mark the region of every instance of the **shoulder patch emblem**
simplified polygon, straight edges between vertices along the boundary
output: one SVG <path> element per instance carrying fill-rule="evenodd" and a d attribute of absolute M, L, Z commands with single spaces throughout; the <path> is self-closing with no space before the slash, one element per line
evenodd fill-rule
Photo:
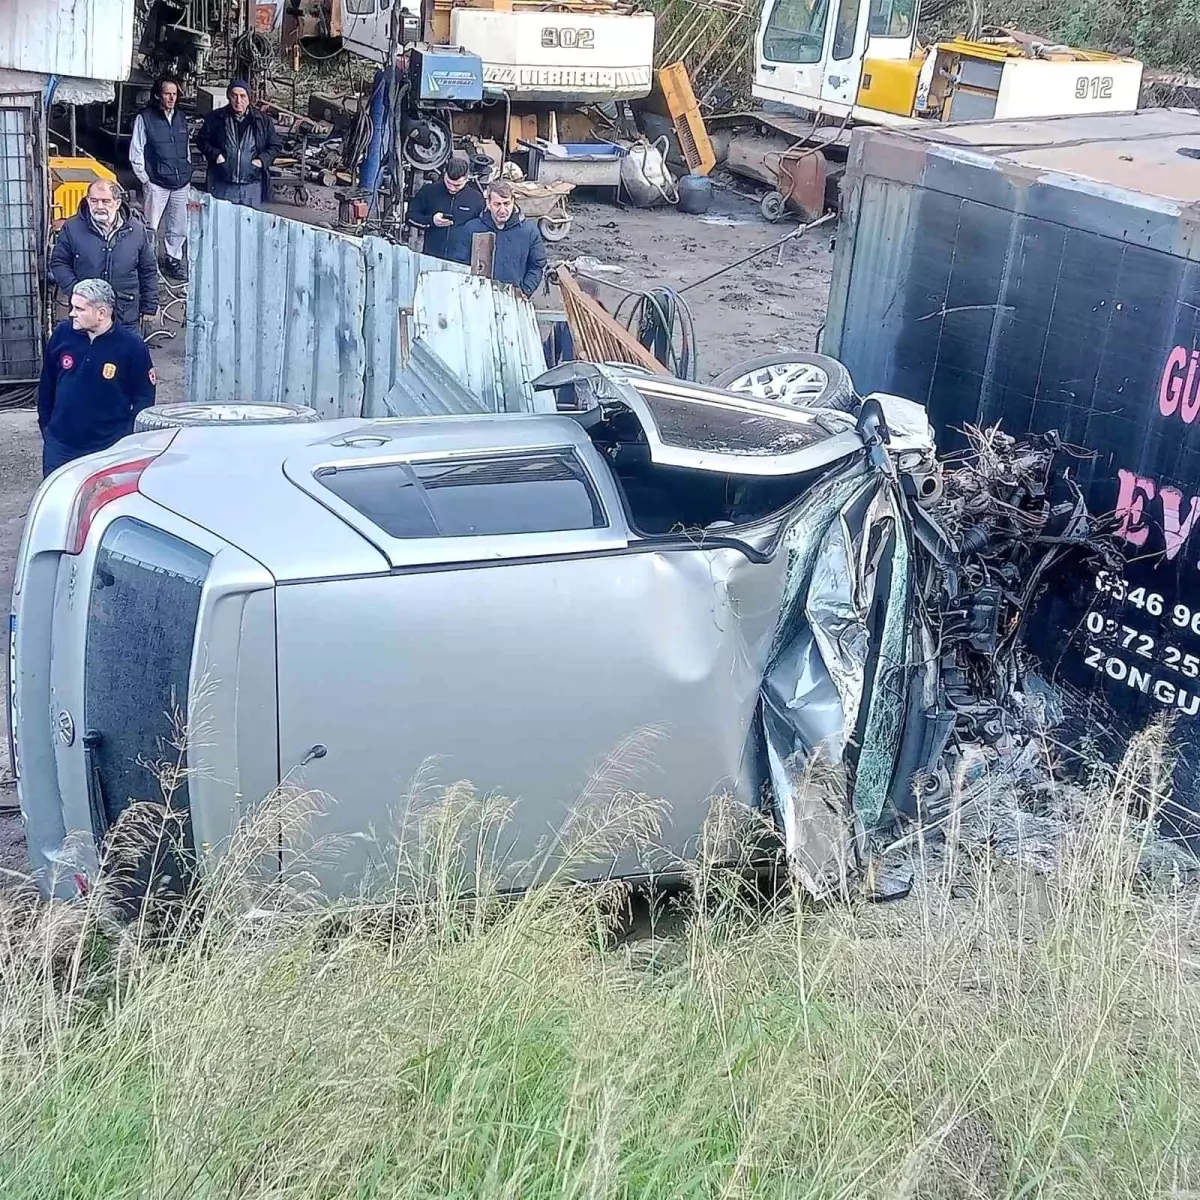
<path fill-rule="evenodd" d="M 156 385 L 157 381 L 155 368 L 151 367 L 148 373 L 148 377 L 149 381 L 152 385 Z"/>
<path fill-rule="evenodd" d="M 110 362 L 103 364 L 102 375 L 105 380 L 110 380 L 115 377 L 117 370 L 116 364 Z"/>
<path fill-rule="evenodd" d="M 62 369 L 68 370 L 72 369 L 75 361 L 72 355 L 68 353 L 69 354 L 63 354 L 60 361 Z"/>

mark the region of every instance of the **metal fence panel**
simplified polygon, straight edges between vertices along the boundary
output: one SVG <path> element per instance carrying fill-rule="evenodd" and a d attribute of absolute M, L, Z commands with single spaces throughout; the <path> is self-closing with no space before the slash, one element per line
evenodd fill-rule
<path fill-rule="evenodd" d="M 438 357 L 453 368 L 464 386 L 480 399 L 486 411 L 554 411 L 553 393 L 534 393 L 529 381 L 545 370 L 545 360 L 533 310 L 527 299 L 484 278 L 432 272 L 420 276 L 415 294 L 413 330 Z M 480 331 L 489 331 L 491 336 L 480 336 Z"/>
<path fill-rule="evenodd" d="M 202 196 L 193 207 L 189 223 L 190 287 L 186 360 L 188 398 L 193 401 L 287 402 L 309 405 L 326 418 L 350 416 L 361 413 L 365 366 L 362 316 L 365 296 L 365 266 L 360 242 L 323 229 Z"/>
<path fill-rule="evenodd" d="M 385 416 L 391 411 L 387 398 L 403 368 L 401 322 L 410 319 L 414 309 L 417 279 L 422 272 L 441 271 L 465 275 L 469 272 L 466 266 L 418 254 L 379 238 L 367 237 L 363 242 L 366 271 L 366 303 L 364 317 L 364 335 L 366 350 L 366 371 L 362 412 L 364 416 Z"/>
<path fill-rule="evenodd" d="M 38 274 L 39 216 L 32 149 L 33 111 L 28 105 L 0 105 L 0 387 L 34 381 L 39 377 L 41 356 L 40 283 Z"/>
<path fill-rule="evenodd" d="M 545 369 L 534 306 L 512 289 L 470 275 L 463 266 L 424 256 L 376 238 L 357 239 L 203 196 L 190 208 L 189 237 L 191 272 L 186 359 L 189 401 L 289 402 L 309 405 L 326 417 L 405 415 L 460 410 L 469 394 L 473 411 L 554 411 L 553 393 L 534 393 L 528 383 Z M 425 399 L 409 404 L 403 397 L 417 393 L 396 385 L 407 369 L 418 338 L 443 367 L 416 389 Z M 448 372 L 454 381 L 441 406 L 430 388 Z M 418 377 L 428 363 L 417 363 Z"/>

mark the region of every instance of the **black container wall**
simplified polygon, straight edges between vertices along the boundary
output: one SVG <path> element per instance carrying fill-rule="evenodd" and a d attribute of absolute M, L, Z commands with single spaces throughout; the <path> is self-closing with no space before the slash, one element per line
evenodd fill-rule
<path fill-rule="evenodd" d="M 1109 730 L 1108 751 L 1157 714 L 1177 716 L 1175 801 L 1191 812 L 1173 814 L 1181 829 L 1200 831 L 1200 492 L 1200 215 L 1200 161 L 1181 151 L 1200 147 L 1200 116 L 1162 111 L 1134 115 L 950 127 L 918 136 L 879 130 L 857 135 L 850 160 L 824 349 L 845 361 L 860 392 L 885 390 L 926 403 L 943 451 L 963 446 L 962 426 L 999 424 L 1010 433 L 1054 430 L 1086 452 L 1075 468 L 1093 512 L 1117 512 L 1128 561 L 1123 577 L 1077 578 L 1047 598 L 1033 625 L 1033 645 L 1050 677 L 1087 695 L 1073 706 L 1077 729 Z"/>

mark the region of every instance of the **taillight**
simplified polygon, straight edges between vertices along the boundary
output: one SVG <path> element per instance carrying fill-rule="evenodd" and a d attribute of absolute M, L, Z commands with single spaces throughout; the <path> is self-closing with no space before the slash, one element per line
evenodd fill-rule
<path fill-rule="evenodd" d="M 136 492 L 141 475 L 157 456 L 153 455 L 105 467 L 89 476 L 81 485 L 76 496 L 68 530 L 67 553 L 75 555 L 81 552 L 86 542 L 90 528 L 97 514 L 106 504 Z"/>

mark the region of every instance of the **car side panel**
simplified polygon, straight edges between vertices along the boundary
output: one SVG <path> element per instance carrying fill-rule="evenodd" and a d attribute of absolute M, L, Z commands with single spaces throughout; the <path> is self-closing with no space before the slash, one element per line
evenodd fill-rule
<path fill-rule="evenodd" d="M 281 767 L 297 786 L 329 796 L 307 834 L 294 836 L 285 849 L 284 876 L 311 872 L 330 896 L 357 891 L 361 879 L 391 878 L 397 863 L 397 833 L 404 845 L 400 860 L 411 865 L 419 819 L 456 780 L 514 801 L 514 816 L 491 844 L 501 886 L 527 886 L 563 860 L 563 845 L 598 820 L 619 793 L 639 792 L 670 807 L 653 854 L 626 846 L 614 863 L 621 875 L 674 870 L 693 853 L 712 798 L 724 793 L 755 806 L 759 788 L 747 752 L 764 664 L 778 616 L 781 563 L 755 565 L 734 549 L 641 552 L 425 571 L 279 587 L 277 597 Z M 615 868 L 609 842 L 596 835 L 571 874 L 604 877 Z"/>

